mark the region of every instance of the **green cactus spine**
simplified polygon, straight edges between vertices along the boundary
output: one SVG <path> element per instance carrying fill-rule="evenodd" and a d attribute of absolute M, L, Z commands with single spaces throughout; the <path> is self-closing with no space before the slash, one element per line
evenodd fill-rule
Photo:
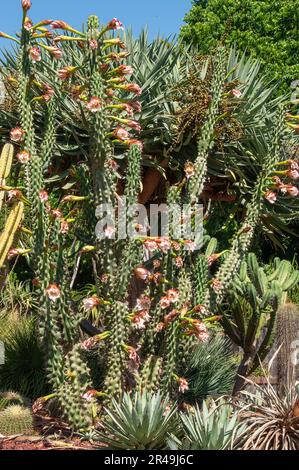
<path fill-rule="evenodd" d="M 296 305 L 288 303 L 281 306 L 277 313 L 277 345 L 279 349 L 277 357 L 277 375 L 278 387 L 280 394 L 284 394 L 286 390 L 286 387 L 290 387 L 295 386 L 296 379 L 298 379 L 296 366 L 297 358 L 294 358 L 294 353 L 293 349 L 295 344 L 299 345 L 299 310 Z"/>
<path fill-rule="evenodd" d="M 33 418 L 30 409 L 24 407 L 19 405 L 11 405 L 0 412 L 0 434 L 7 436 L 15 435 L 20 434 L 31 434 L 33 431 Z"/>

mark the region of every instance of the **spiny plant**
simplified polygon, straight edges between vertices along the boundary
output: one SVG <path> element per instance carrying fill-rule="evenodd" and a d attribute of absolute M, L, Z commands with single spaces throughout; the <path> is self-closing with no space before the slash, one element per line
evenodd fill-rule
<path fill-rule="evenodd" d="M 125 393 L 120 403 L 113 399 L 111 404 L 111 408 L 106 409 L 107 416 L 104 423 L 104 430 L 100 432 L 97 438 L 102 442 L 108 445 L 110 449 L 137 450 L 165 449 L 168 436 L 174 431 L 176 420 L 175 414 L 176 410 L 176 405 L 169 406 L 168 401 L 159 394 L 143 393 L 137 392 L 132 396 Z"/>
<path fill-rule="evenodd" d="M 23 407 L 26 403 L 26 401 L 23 396 L 16 392 L 11 391 L 7 391 L 5 392 L 0 392 L 0 411 L 4 410 L 7 406 L 14 405 L 23 405 Z"/>
<path fill-rule="evenodd" d="M 33 418 L 30 409 L 19 405 L 11 405 L 0 412 L 0 434 L 7 436 L 15 435 L 20 434 L 29 434 L 33 432 Z"/>
<path fill-rule="evenodd" d="M 172 450 L 230 450 L 239 447 L 242 439 L 246 431 L 246 425 L 240 422 L 239 413 L 234 407 L 223 398 L 215 400 L 210 400 L 204 401 L 201 409 L 197 406 L 192 410 L 187 413 L 180 413 L 180 419 L 184 437 L 181 442 L 178 438 L 172 437 L 169 440 L 169 445 Z"/>
<path fill-rule="evenodd" d="M 259 266 L 256 256 L 251 252 L 241 264 L 240 270 L 227 294 L 227 300 L 222 307 L 223 314 L 222 324 L 226 333 L 236 345 L 243 349 L 243 357 L 237 373 L 234 389 L 235 394 L 245 385 L 245 377 L 254 372 L 270 351 L 275 338 L 275 329 L 277 314 L 280 305 L 285 303 L 288 290 L 298 283 L 299 272 L 293 269 L 291 263 L 287 261 L 281 261 L 277 258 L 273 261 L 273 266 Z"/>
<path fill-rule="evenodd" d="M 286 390 L 286 385 L 288 384 L 294 387 L 297 379 L 298 371 L 296 366 L 297 362 L 297 350 L 296 346 L 299 340 L 299 311 L 297 306 L 290 303 L 286 303 L 280 307 L 277 313 L 277 347 L 279 348 L 277 356 L 277 371 L 278 389 L 280 394 L 283 395 Z"/>
<path fill-rule="evenodd" d="M 242 450 L 298 450 L 299 426 L 299 401 L 298 394 L 290 382 L 286 384 L 285 394 L 282 397 L 276 389 L 270 384 L 269 374 L 264 370 L 267 381 L 266 386 L 261 387 L 247 378 L 247 382 L 253 387 L 254 393 L 242 392 L 243 397 L 239 405 L 241 408 L 247 407 L 246 411 L 241 412 L 240 416 L 247 429 L 246 437 L 243 442 Z"/>

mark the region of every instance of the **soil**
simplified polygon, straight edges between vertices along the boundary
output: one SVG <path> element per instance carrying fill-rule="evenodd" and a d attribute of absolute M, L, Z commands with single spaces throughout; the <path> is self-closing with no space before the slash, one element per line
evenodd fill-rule
<path fill-rule="evenodd" d="M 59 450 L 63 451 L 86 450 L 93 450 L 98 449 L 101 447 L 93 445 L 88 442 L 79 439 L 65 440 L 58 440 L 46 438 L 38 436 L 19 436 L 15 437 L 0 438 L 0 450 L 36 450 L 40 451 Z"/>

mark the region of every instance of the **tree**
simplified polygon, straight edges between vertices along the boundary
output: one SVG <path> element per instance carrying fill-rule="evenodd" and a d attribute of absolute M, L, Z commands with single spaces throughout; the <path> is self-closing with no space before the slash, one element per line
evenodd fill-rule
<path fill-rule="evenodd" d="M 299 78 L 299 0 L 194 0 L 192 8 L 185 18 L 186 25 L 181 28 L 181 38 L 188 44 L 192 43 L 198 46 L 201 53 L 206 54 L 216 47 L 219 41 L 230 45 L 235 44 L 240 50 L 246 50 L 263 63 L 276 80 L 280 80 L 282 89 L 286 89 L 292 81 Z"/>

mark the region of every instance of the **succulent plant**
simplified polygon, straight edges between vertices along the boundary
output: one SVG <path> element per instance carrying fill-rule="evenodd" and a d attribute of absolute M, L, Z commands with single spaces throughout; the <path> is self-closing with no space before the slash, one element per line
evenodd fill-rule
<path fill-rule="evenodd" d="M 14 405 L 23 405 L 23 407 L 26 403 L 26 401 L 23 396 L 16 392 L 8 391 L 6 392 L 0 392 L 0 411 L 4 410 L 7 406 Z"/>
<path fill-rule="evenodd" d="M 0 434 L 7 436 L 21 434 L 29 434 L 33 432 L 33 418 L 30 409 L 19 405 L 10 405 L 0 412 Z"/>

